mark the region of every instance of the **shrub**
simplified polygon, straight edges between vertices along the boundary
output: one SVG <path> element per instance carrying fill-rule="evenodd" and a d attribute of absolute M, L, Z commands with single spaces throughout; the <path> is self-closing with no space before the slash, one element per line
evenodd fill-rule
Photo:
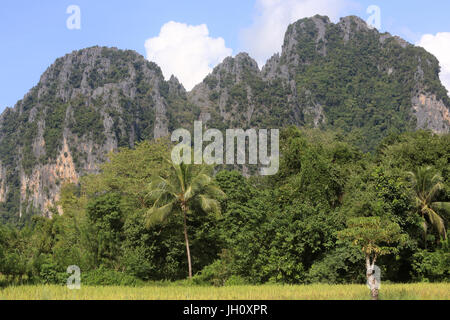
<path fill-rule="evenodd" d="M 341 246 L 328 254 L 325 258 L 314 263 L 311 267 L 306 277 L 306 283 L 321 283 L 332 284 L 355 283 L 361 283 L 365 280 L 364 275 L 360 271 L 360 265 L 363 265 L 363 258 L 360 252 L 349 247 Z"/>
<path fill-rule="evenodd" d="M 62 285 L 66 284 L 67 280 L 70 275 L 64 272 L 61 272 L 59 267 L 58 267 L 56 263 L 50 262 L 44 262 L 40 267 L 39 279 L 41 283 L 46 284 L 51 284 Z"/>
<path fill-rule="evenodd" d="M 450 253 L 448 243 L 448 239 L 443 244 L 441 249 L 435 252 L 429 252 L 425 250 L 422 250 L 414 254 L 412 266 L 413 270 L 412 276 L 416 281 L 431 282 L 439 282 L 443 281 L 448 282 L 450 279 Z"/>
<path fill-rule="evenodd" d="M 101 268 L 81 274 L 81 285 L 98 286 L 138 286 L 144 283 L 142 281 L 128 274 L 112 270 L 109 270 L 101 267 Z"/>
<path fill-rule="evenodd" d="M 217 287 L 226 285 L 228 280 L 232 277 L 231 261 L 232 259 L 230 253 L 227 251 L 223 251 L 220 259 L 215 261 L 211 264 L 205 267 L 200 273 L 196 275 L 193 279 L 194 284 L 201 285 L 212 285 Z"/>

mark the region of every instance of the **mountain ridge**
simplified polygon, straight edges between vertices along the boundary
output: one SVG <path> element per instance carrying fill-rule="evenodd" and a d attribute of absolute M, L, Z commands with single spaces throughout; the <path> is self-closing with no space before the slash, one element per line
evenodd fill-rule
<path fill-rule="evenodd" d="M 352 16 L 343 18 L 335 25 L 328 17 L 318 16 L 297 21 L 288 27 L 281 52 L 272 56 L 261 69 L 253 58 L 245 52 L 226 58 L 200 83 L 188 92 L 174 75 L 166 82 L 159 66 L 133 51 L 97 46 L 75 51 L 56 60 L 42 75 L 39 82 L 12 108 L 7 108 L 0 116 L 0 211 L 4 220 L 44 213 L 50 215 L 59 212 L 51 210 L 59 198 L 59 188 L 64 181 L 77 183 L 83 174 L 98 172 L 100 164 L 107 160 L 107 153 L 122 147 L 133 147 L 138 141 L 163 137 L 179 127 L 190 128 L 194 120 L 203 120 L 207 126 L 222 129 L 237 127 L 279 128 L 291 125 L 341 130 L 350 136 L 361 149 L 368 151 L 387 134 L 419 129 L 429 129 L 437 133 L 448 133 L 450 129 L 449 98 L 439 79 L 439 64 L 436 58 L 422 48 L 416 47 L 395 36 L 372 29 L 360 18 Z"/>

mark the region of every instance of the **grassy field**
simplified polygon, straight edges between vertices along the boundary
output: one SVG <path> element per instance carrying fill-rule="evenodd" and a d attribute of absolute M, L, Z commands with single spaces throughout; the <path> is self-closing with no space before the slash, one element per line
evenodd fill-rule
<path fill-rule="evenodd" d="M 370 300 L 369 289 L 363 285 L 316 285 L 294 286 L 264 285 L 262 286 L 234 286 L 217 288 L 213 287 L 177 286 L 116 287 L 83 287 L 79 290 L 71 290 L 61 286 L 28 286 L 8 287 L 0 290 L 0 300 L 136 300 Z M 383 284 L 380 291 L 380 299 L 389 300 L 450 300 L 450 284 L 424 284 Z"/>

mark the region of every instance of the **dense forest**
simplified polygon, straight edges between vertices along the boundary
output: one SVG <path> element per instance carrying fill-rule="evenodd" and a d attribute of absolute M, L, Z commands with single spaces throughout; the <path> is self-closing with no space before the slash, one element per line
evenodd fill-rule
<path fill-rule="evenodd" d="M 83 284 L 106 285 L 111 284 L 138 285 L 153 281 L 175 281 L 187 279 L 192 267 L 192 283 L 215 285 L 278 283 L 287 284 L 330 283 L 361 283 L 365 281 L 364 262 L 367 246 L 362 243 L 368 239 L 369 246 L 379 257 L 376 264 L 382 269 L 382 281 L 401 282 L 426 281 L 448 281 L 450 277 L 450 252 L 446 228 L 450 217 L 450 135 L 436 135 L 428 131 L 420 131 L 388 135 L 373 152 L 363 152 L 337 131 L 323 131 L 316 129 L 300 129 L 294 126 L 282 130 L 280 140 L 280 169 L 277 175 L 265 177 L 256 176 L 244 177 L 236 168 L 196 166 L 172 166 L 169 161 L 172 144 L 164 139 L 141 142 L 133 148 L 125 147 L 111 154 L 99 173 L 84 176 L 78 184 L 62 183 L 60 199 L 53 209 L 53 219 L 37 216 L 22 220 L 16 225 L 0 225 L 0 273 L 4 275 L 1 283 L 46 283 L 65 284 L 68 276 L 66 270 L 69 265 L 79 265 Z M 59 215 L 57 206 L 64 212 Z"/>

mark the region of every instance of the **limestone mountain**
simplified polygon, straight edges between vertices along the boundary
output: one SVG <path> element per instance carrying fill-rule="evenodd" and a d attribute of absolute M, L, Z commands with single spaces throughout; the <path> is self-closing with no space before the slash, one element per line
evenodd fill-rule
<path fill-rule="evenodd" d="M 260 71 L 255 61 L 245 54 L 240 54 L 233 58 L 228 58 L 188 94 L 190 102 L 209 112 L 213 126 L 220 127 L 246 126 L 251 127 L 282 127 L 290 124 L 340 130 L 351 136 L 353 141 L 364 151 L 372 150 L 381 139 L 390 133 L 396 133 L 418 128 L 429 129 L 437 133 L 449 132 L 450 126 L 450 100 L 439 79 L 439 64 L 437 59 L 422 48 L 416 47 L 397 37 L 369 28 L 363 20 L 353 16 L 342 18 L 338 24 L 331 23 L 328 17 L 317 16 L 300 20 L 288 27 L 281 54 L 274 55 Z"/>
<path fill-rule="evenodd" d="M 66 180 L 76 183 L 82 174 L 98 171 L 100 163 L 105 161 L 109 152 L 124 146 L 131 147 L 138 141 L 168 136 L 169 131 L 171 106 L 178 106 L 177 100 L 186 101 L 185 89 L 175 79 L 165 82 L 160 68 L 135 52 L 108 48 L 93 47 L 71 53 L 57 60 L 42 76 L 39 83 L 12 109 L 7 109 L 0 117 L 0 200 L 3 204 L 3 213 L 13 213 L 15 217 L 48 211 L 58 198 L 61 183 Z"/>
<path fill-rule="evenodd" d="M 423 128 L 439 133 L 447 133 L 450 129 L 450 100 L 439 79 L 439 63 L 433 55 L 398 38 L 368 27 L 364 21 L 356 17 L 346 17 L 334 25 L 327 17 L 317 16 L 300 20 L 288 27 L 281 53 L 273 56 L 260 71 L 256 62 L 246 53 L 227 58 L 191 91 L 187 92 L 174 76 L 166 82 L 160 68 L 135 52 L 109 48 L 94 47 L 74 52 L 59 59 L 43 74 L 38 84 L 13 108 L 5 110 L 0 117 L 0 213 L 4 220 L 14 221 L 35 214 L 47 214 L 58 199 L 61 184 L 67 180 L 76 183 L 82 175 L 99 171 L 99 165 L 107 159 L 107 154 L 120 147 L 133 147 L 136 142 L 161 137 L 180 127 L 191 128 L 194 120 L 201 119 L 210 127 L 221 129 L 237 127 L 281 128 L 288 125 L 315 127 L 339 131 L 363 151 L 371 151 L 388 134 Z"/>

